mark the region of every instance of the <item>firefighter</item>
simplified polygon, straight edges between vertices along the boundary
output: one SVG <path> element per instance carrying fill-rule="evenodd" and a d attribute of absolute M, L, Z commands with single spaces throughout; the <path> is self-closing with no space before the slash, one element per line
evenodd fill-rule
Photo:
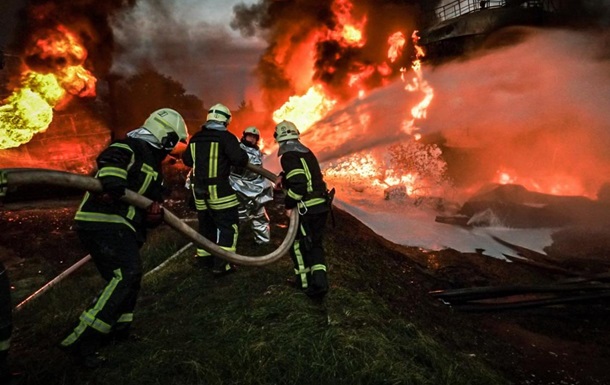
<path fill-rule="evenodd" d="M 236 191 L 239 204 L 238 208 L 239 218 L 242 223 L 250 222 L 254 235 L 254 239 L 257 244 L 266 244 L 270 242 L 270 232 L 269 219 L 264 204 L 273 200 L 273 186 L 271 182 L 260 175 L 245 168 L 233 168 L 229 180 L 233 189 Z M 260 135 L 259 131 L 256 127 L 252 126 L 247 128 L 243 131 L 240 143 L 241 148 L 247 152 L 249 159 L 249 163 L 258 166 L 262 166 L 263 155 L 258 146 Z"/>
<path fill-rule="evenodd" d="M 316 157 L 311 150 L 300 142 L 300 134 L 295 124 L 289 121 L 283 121 L 276 125 L 274 136 L 279 145 L 278 154 L 282 166 L 281 180 L 277 182 L 282 185 L 286 193 L 285 200 L 285 207 L 289 217 L 292 209 L 297 209 L 299 213 L 299 229 L 291 250 L 291 256 L 293 260 L 297 287 L 305 291 L 307 295 L 313 298 L 323 298 L 328 291 L 327 270 L 323 246 L 323 239 L 329 208 L 329 200 L 327 188 Z"/>
<path fill-rule="evenodd" d="M 75 227 L 81 241 L 90 254 L 99 272 L 107 283 L 103 290 L 90 307 L 81 314 L 77 326 L 59 345 L 75 356 L 82 365 L 91 368 L 98 367 L 105 360 L 95 352 L 102 342 L 109 339 L 124 340 L 128 337 L 142 277 L 142 269 L 139 251 L 145 240 L 147 227 L 157 227 L 163 220 L 163 207 L 162 162 L 180 141 L 186 143 L 188 135 L 187 128 L 181 115 L 173 109 L 163 108 L 152 113 L 141 127 L 129 132 L 125 139 L 114 141 L 97 157 L 97 178 L 102 183 L 103 193 L 86 193 L 75 215 Z M 127 188 L 153 200 L 148 209 L 140 209 L 120 200 Z"/>
<path fill-rule="evenodd" d="M 223 249 L 232 252 L 236 251 L 239 218 L 238 213 L 239 202 L 235 192 L 229 182 L 229 178 L 231 167 L 245 167 L 248 162 L 248 154 L 240 147 L 238 138 L 226 129 L 231 121 L 231 112 L 227 107 L 221 104 L 215 104 L 208 111 L 207 120 L 199 132 L 192 136 L 183 155 L 183 161 L 186 166 L 192 167 L 191 186 L 198 216 L 199 232 L 205 237 Z M 214 276 L 219 277 L 234 272 L 235 267 L 219 257 L 212 256 L 209 252 L 197 247 L 196 264 L 205 267 L 211 267 Z"/>
<path fill-rule="evenodd" d="M 0 385 L 11 384 L 21 380 L 20 375 L 12 372 L 9 370 L 8 359 L 10 343 L 13 328 L 12 319 L 12 310 L 10 284 L 6 268 L 0 260 Z"/>

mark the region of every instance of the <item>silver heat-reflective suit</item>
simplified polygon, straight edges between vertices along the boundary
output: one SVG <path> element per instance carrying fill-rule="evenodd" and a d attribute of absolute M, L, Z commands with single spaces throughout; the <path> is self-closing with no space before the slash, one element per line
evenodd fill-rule
<path fill-rule="evenodd" d="M 233 168 L 229 177 L 229 181 L 232 187 L 236 192 L 239 203 L 238 207 L 240 222 L 245 223 L 250 221 L 254 235 L 254 239 L 257 244 L 262 244 L 270 242 L 270 233 L 269 218 L 263 205 L 273 199 L 273 186 L 271 182 L 260 175 L 245 168 Z M 256 147 L 246 146 L 243 142 L 239 144 L 247 153 L 251 164 L 258 166 L 262 166 L 262 152 Z"/>

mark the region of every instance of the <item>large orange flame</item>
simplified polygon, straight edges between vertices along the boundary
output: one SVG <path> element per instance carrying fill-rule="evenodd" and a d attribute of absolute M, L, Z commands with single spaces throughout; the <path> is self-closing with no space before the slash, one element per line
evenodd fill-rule
<path fill-rule="evenodd" d="M 87 51 L 80 40 L 64 26 L 59 25 L 35 40 L 27 53 L 30 56 L 37 57 L 40 61 L 53 63 L 48 73 L 41 73 L 28 68 L 22 74 L 19 85 L 3 103 L 0 107 L 0 149 L 14 148 L 30 141 L 35 134 L 46 130 L 53 119 L 53 109 L 63 102 L 71 95 L 83 97 L 95 97 L 96 78 L 83 66 L 87 56 Z"/>

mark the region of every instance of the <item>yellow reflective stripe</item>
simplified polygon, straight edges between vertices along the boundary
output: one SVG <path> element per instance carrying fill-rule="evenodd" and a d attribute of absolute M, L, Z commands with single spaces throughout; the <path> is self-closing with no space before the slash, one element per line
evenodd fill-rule
<path fill-rule="evenodd" d="M 190 143 L 190 145 L 189 147 L 191 152 L 191 156 L 193 161 L 193 169 L 195 168 L 196 154 L 196 148 L 194 143 Z"/>
<path fill-rule="evenodd" d="M 66 337 L 60 344 L 63 346 L 68 346 L 72 344 L 83 334 L 86 329 L 88 325 L 84 323 L 81 321 L 69 336 Z"/>
<path fill-rule="evenodd" d="M 130 205 L 128 208 L 128 212 L 127 212 L 126 216 L 128 219 L 133 220 L 135 216 L 136 211 L 134 206 Z"/>
<path fill-rule="evenodd" d="M 132 154 L 133 152 L 132 148 L 126 144 L 120 143 L 114 143 L 109 146 L 110 147 L 116 147 L 124 149 L 130 151 Z"/>
<path fill-rule="evenodd" d="M 304 268 L 300 270 L 294 269 L 295 273 L 295 274 L 299 275 L 297 274 L 305 274 L 310 272 L 312 270 L 309 268 Z"/>
<path fill-rule="evenodd" d="M 311 270 L 312 272 L 321 270 L 326 272 L 327 270 L 326 266 L 322 264 L 316 264 L 311 267 Z"/>
<path fill-rule="evenodd" d="M 300 250 L 300 240 L 295 240 L 293 244 L 293 248 L 298 269 L 295 269 L 295 274 L 300 275 L 301 283 L 301 287 L 304 289 L 308 287 L 308 284 L 306 274 L 309 269 L 306 270 L 304 263 L 304 259 L 302 254 Z"/>
<path fill-rule="evenodd" d="M 196 257 L 201 258 L 211 257 L 209 256 L 213 255 L 207 251 L 208 250 L 197 248 L 196 251 Z"/>
<path fill-rule="evenodd" d="M 100 320 L 95 318 L 92 314 L 87 312 L 83 312 L 80 317 L 80 321 L 90 327 L 100 332 L 105 334 L 109 333 L 111 329 L 110 325 Z"/>
<path fill-rule="evenodd" d="M 326 202 L 327 201 L 323 198 L 313 198 L 311 199 L 303 202 L 299 202 L 298 205 L 298 207 L 302 208 L 303 207 L 311 207 L 320 204 L 325 204 Z"/>
<path fill-rule="evenodd" d="M 305 159 L 301 158 L 301 162 L 303 166 L 307 180 L 307 192 L 311 193 L 313 191 L 312 182 L 312 177 L 310 171 L 306 162 Z"/>
<path fill-rule="evenodd" d="M 149 187 L 152 180 L 157 180 L 158 176 L 158 172 L 157 172 L 150 166 L 146 164 L 142 164 L 141 171 L 146 174 L 145 179 L 140 188 L 138 191 L 139 194 L 144 194 L 144 193 L 148 188 Z"/>
<path fill-rule="evenodd" d="M 83 199 L 80 204 L 77 210 L 77 214 L 79 212 L 81 212 L 83 206 L 86 202 L 90 196 L 90 193 L 88 192 L 86 192 Z"/>
<path fill-rule="evenodd" d="M 290 189 L 287 192 L 288 196 L 293 199 L 296 200 L 300 200 L 304 197 L 302 196 L 304 195 L 298 194 L 294 192 Z"/>
<path fill-rule="evenodd" d="M 231 196 L 226 202 L 222 201 L 214 201 L 208 200 L 211 209 L 215 210 L 219 210 L 227 208 L 235 207 L 235 206 L 239 205 L 239 201 L 237 200 L 236 196 Z M 196 209 L 202 211 L 207 210 L 208 206 L 205 200 L 195 199 L 195 203 Z"/>
<path fill-rule="evenodd" d="M 103 333 L 109 333 L 112 326 L 96 318 L 97 314 L 101 311 L 116 288 L 119 282 L 123 280 L 121 268 L 113 271 L 114 276 L 107 284 L 94 307 L 88 311 L 83 312 L 80 317 L 80 320 L 95 329 Z"/>
<path fill-rule="evenodd" d="M 205 200 L 201 200 L 195 199 L 195 203 L 196 209 L 201 211 L 203 210 L 207 210 L 207 205 L 205 202 Z"/>
<path fill-rule="evenodd" d="M 208 176 L 209 178 L 213 178 L 217 177 L 218 159 L 218 153 L 219 143 L 217 142 L 212 142 L 210 147 L 209 160 L 209 165 Z"/>
<path fill-rule="evenodd" d="M 114 176 L 123 179 L 127 179 L 127 170 L 117 167 L 107 166 L 100 169 L 97 176 L 100 177 Z"/>
<path fill-rule="evenodd" d="M 301 174 L 305 175 L 305 171 L 302 169 L 295 169 L 291 171 L 286 175 L 286 179 L 288 179 L 296 175 L 300 175 Z"/>
<path fill-rule="evenodd" d="M 117 321 L 117 323 L 124 323 L 133 322 L 133 313 L 125 313 L 121 315 Z"/>
<path fill-rule="evenodd" d="M 218 196 L 218 194 L 217 185 L 210 185 L 208 188 L 210 199 L 213 200 L 219 199 Z"/>
<path fill-rule="evenodd" d="M 220 210 L 237 206 L 239 203 L 236 199 L 234 202 L 230 202 L 223 204 L 215 204 L 211 202 L 210 203 L 210 208 L 214 210 Z"/>
<path fill-rule="evenodd" d="M 5 351 L 9 350 L 10 346 L 10 338 L 5 340 L 0 341 L 0 351 Z"/>
<path fill-rule="evenodd" d="M 238 232 L 239 232 L 237 223 L 232 225 L 234 231 L 234 235 L 233 240 L 232 249 L 231 251 L 235 252 L 238 238 Z"/>
<path fill-rule="evenodd" d="M 223 203 L 237 199 L 236 194 L 232 194 L 225 197 L 213 199 L 210 199 L 210 202 L 213 203 Z"/>
<path fill-rule="evenodd" d="M 75 216 L 75 220 L 78 220 L 90 222 L 102 222 L 122 224 L 128 226 L 131 230 L 135 231 L 135 228 L 124 218 L 118 215 L 114 214 L 107 214 L 78 211 Z"/>

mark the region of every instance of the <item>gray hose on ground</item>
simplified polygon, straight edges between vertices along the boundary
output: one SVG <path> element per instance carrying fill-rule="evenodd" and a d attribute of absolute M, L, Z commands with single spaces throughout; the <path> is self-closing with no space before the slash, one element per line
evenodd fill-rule
<path fill-rule="evenodd" d="M 290 221 L 286 236 L 278 248 L 269 254 L 261 256 L 246 256 L 226 251 L 204 237 L 173 214 L 165 208 L 164 213 L 164 222 L 190 240 L 199 247 L 232 263 L 249 266 L 263 266 L 274 262 L 287 253 L 295 238 L 298 230 L 298 210 L 292 210 Z M 95 178 L 61 171 L 42 169 L 13 169 L 0 169 L 0 197 L 6 195 L 9 186 L 15 186 L 33 184 L 46 184 L 95 192 L 102 192 L 101 182 Z M 147 208 L 153 201 L 130 190 L 126 190 L 126 195 L 120 199 L 139 208 Z M 248 164 L 247 168 L 275 182 L 278 176 L 263 168 Z"/>

